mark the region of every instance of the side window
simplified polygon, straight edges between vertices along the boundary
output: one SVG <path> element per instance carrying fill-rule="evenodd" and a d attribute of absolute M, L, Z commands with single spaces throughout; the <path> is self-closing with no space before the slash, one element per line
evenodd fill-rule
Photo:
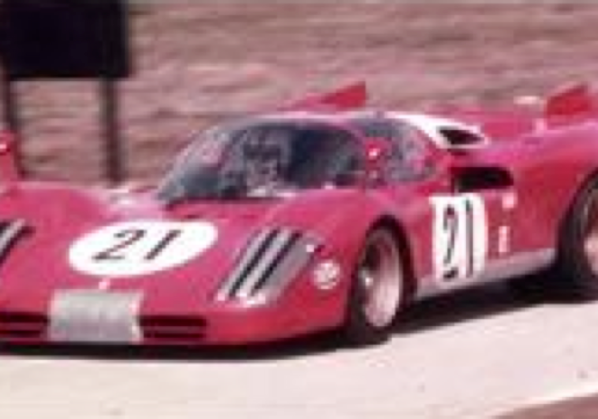
<path fill-rule="evenodd" d="M 342 185 L 354 183 L 356 174 L 361 165 L 359 149 L 357 145 L 357 141 L 346 132 L 328 127 L 310 127 L 301 129 L 298 140 L 294 145 L 294 157 L 291 162 L 289 173 L 290 178 L 294 183 L 303 188 L 317 187 L 329 183 Z"/>
<path fill-rule="evenodd" d="M 389 139 L 391 143 L 391 151 L 388 163 L 388 176 L 390 180 L 399 181 L 418 180 L 430 175 L 434 169 L 431 163 L 429 146 L 418 132 L 407 126 L 395 124 L 393 127 L 393 134 Z"/>

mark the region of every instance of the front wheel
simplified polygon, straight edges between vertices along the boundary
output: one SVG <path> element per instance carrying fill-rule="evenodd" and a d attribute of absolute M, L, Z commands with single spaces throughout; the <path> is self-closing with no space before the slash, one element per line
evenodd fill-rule
<path fill-rule="evenodd" d="M 390 230 L 378 227 L 368 234 L 361 251 L 353 277 L 346 317 L 344 332 L 350 343 L 359 345 L 377 343 L 386 339 L 404 300 L 405 290 L 404 272 L 400 251 L 395 238 Z"/>

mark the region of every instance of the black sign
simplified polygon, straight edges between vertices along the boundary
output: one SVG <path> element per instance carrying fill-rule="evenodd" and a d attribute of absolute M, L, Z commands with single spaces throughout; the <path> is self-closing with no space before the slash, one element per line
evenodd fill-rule
<path fill-rule="evenodd" d="M 10 80 L 66 78 L 99 78 L 114 79 L 127 77 L 131 71 L 128 30 L 127 9 L 122 0 L 1 0 L 0 5 L 0 52 L 4 65 L 6 74 Z"/>

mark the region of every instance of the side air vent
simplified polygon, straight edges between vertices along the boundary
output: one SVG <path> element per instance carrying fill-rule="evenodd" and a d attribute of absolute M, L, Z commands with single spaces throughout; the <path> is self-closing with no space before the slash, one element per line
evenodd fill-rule
<path fill-rule="evenodd" d="M 272 228 L 263 230 L 252 239 L 230 276 L 225 280 L 216 297 L 217 301 L 238 300 L 247 300 L 260 296 L 275 299 L 292 279 L 294 279 L 307 264 L 318 245 L 317 241 L 307 237 L 295 230 L 284 228 Z"/>
<path fill-rule="evenodd" d="M 47 316 L 36 313 L 27 312 L 3 311 L 0 315 L 0 341 L 5 341 L 9 342 L 18 341 L 38 341 L 43 338 L 48 322 Z"/>
<path fill-rule="evenodd" d="M 487 145 L 488 142 L 486 138 L 480 134 L 457 128 L 444 127 L 440 129 L 440 132 L 449 145 L 451 149 L 457 150 L 474 148 Z"/>
<path fill-rule="evenodd" d="M 155 343 L 171 343 L 176 344 L 177 342 L 186 343 L 201 342 L 206 333 L 207 323 L 206 318 L 195 316 L 180 316 L 158 315 L 148 315 L 141 317 L 140 322 L 143 333 L 145 339 Z"/>
<path fill-rule="evenodd" d="M 468 167 L 461 168 L 456 172 L 454 180 L 455 188 L 458 192 L 473 192 L 483 190 L 489 190 L 508 189 L 514 185 L 514 181 L 510 173 L 502 168 L 498 167 Z"/>

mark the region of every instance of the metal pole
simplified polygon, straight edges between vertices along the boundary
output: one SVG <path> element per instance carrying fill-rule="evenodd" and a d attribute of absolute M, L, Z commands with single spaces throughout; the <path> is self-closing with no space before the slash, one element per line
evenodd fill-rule
<path fill-rule="evenodd" d="M 14 150 L 14 154 L 18 172 L 23 174 L 24 170 L 24 165 L 22 159 L 22 150 L 21 152 L 23 138 L 21 121 L 19 116 L 18 107 L 17 93 L 14 89 L 13 81 L 5 75 L 3 77 L 2 99 L 4 111 L 4 119 L 8 128 L 14 135 L 15 139 Z"/>
<path fill-rule="evenodd" d="M 114 184 L 122 182 L 125 178 L 124 157 L 124 152 L 121 135 L 120 136 L 118 89 L 117 82 L 109 79 L 102 79 L 100 82 L 101 87 L 102 105 L 102 124 L 104 128 L 105 160 L 105 174 L 109 181 Z"/>

